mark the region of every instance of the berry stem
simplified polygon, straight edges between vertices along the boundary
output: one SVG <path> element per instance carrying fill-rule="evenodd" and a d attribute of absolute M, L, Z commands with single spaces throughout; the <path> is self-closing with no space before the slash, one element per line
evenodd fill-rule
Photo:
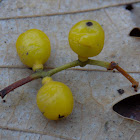
<path fill-rule="evenodd" d="M 89 65 L 95 65 L 103 67 L 107 69 L 110 67 L 110 63 L 108 62 L 96 60 L 93 60 L 89 59 L 88 62 Z"/>
<path fill-rule="evenodd" d="M 1 98 L 4 98 L 8 93 L 21 86 L 36 79 L 37 79 L 39 75 L 37 76 L 34 75 L 32 76 L 33 75 L 29 76 L 18 81 L 12 84 L 0 91 L 0 94 Z"/>
<path fill-rule="evenodd" d="M 16 82 L 12 84 L 0 91 L 0 94 L 1 98 L 4 98 L 8 93 L 21 86 L 36 79 L 43 78 L 47 76 L 49 76 L 49 77 L 63 70 L 77 66 L 83 67 L 87 65 L 87 64 L 91 65 L 95 65 L 103 67 L 107 69 L 108 70 L 113 70 L 114 68 L 118 70 L 121 73 L 132 83 L 132 87 L 134 87 L 136 91 L 139 83 L 132 78 L 129 74 L 120 67 L 119 67 L 117 63 L 113 62 L 110 63 L 108 62 L 103 61 L 95 60 L 88 59 L 87 61 L 83 62 L 82 62 L 79 60 L 74 61 L 61 66 L 46 72 L 47 71 L 39 70 L 37 71 L 31 75 Z"/>
<path fill-rule="evenodd" d="M 58 67 L 47 72 L 43 71 L 44 70 L 39 70 L 37 71 L 31 75 L 16 82 L 12 84 L 0 91 L 0 94 L 1 98 L 4 98 L 8 93 L 21 86 L 36 79 L 42 78 L 47 76 L 51 76 L 56 73 L 69 68 L 82 65 L 87 63 L 83 62 L 82 62 L 78 60 L 71 62 L 62 66 Z"/>
<path fill-rule="evenodd" d="M 75 61 L 71 62 L 56 68 L 51 70 L 47 72 L 42 74 L 42 77 L 50 76 L 54 75 L 54 74 L 59 72 L 63 70 L 65 70 L 72 67 L 79 66 L 83 64 L 84 63 L 78 60 Z M 85 64 L 87 64 L 86 61 Z"/>

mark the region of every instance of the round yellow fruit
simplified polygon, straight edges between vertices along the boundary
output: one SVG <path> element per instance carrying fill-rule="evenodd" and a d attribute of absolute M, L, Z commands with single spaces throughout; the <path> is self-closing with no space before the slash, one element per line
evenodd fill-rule
<path fill-rule="evenodd" d="M 68 36 L 70 46 L 73 51 L 78 54 L 78 57 L 80 61 L 84 61 L 88 60 L 88 57 L 92 57 L 97 55 L 102 51 L 104 44 L 104 31 L 100 24 L 95 21 L 91 20 L 83 20 L 74 25 L 71 29 L 69 33 L 69 38 Z"/>
<path fill-rule="evenodd" d="M 59 119 L 67 117 L 72 112 L 73 108 L 74 101 L 73 100 L 73 96 L 71 90 L 70 91 L 69 87 L 62 83 L 61 82 L 53 81 L 52 78 L 48 77 L 45 77 L 42 82 L 44 84 L 38 92 L 37 97 L 37 105 L 39 109 L 43 114 L 45 117 L 51 120 L 59 120 Z"/>
<path fill-rule="evenodd" d="M 50 56 L 51 50 L 50 43 L 49 39 L 45 33 L 40 30 L 36 29 L 30 29 L 20 35 L 17 40 L 16 45 L 17 52 L 19 56 L 21 61 L 26 65 L 29 67 L 31 67 L 35 72 L 38 69 L 43 69 L 43 64 L 47 61 Z"/>

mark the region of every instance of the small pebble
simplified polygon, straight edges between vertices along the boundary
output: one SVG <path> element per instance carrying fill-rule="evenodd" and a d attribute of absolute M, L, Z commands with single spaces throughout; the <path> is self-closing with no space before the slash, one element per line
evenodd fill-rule
<path fill-rule="evenodd" d="M 5 101 L 7 100 L 3 100 L 3 103 L 7 102 Z"/>
<path fill-rule="evenodd" d="M 122 89 L 118 89 L 120 90 L 117 90 L 120 95 L 122 95 L 125 91 Z"/>

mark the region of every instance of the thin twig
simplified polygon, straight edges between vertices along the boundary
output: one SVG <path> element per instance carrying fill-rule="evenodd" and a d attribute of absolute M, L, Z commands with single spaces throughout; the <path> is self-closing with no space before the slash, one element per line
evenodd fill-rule
<path fill-rule="evenodd" d="M 107 69 L 107 70 L 111 70 L 116 69 L 122 74 L 132 83 L 132 87 L 134 87 L 135 91 L 136 91 L 139 84 L 138 82 L 133 79 L 130 75 L 119 66 L 118 65 L 118 64 L 114 62 L 110 62 L 112 63 L 97 60 L 93 60 L 89 59 L 87 61 L 83 62 L 82 62 L 78 60 L 71 62 L 56 68 L 49 71 L 48 72 L 44 71 L 38 71 L 31 75 L 16 82 L 12 84 L 0 91 L 0 94 L 1 98 L 4 98 L 8 93 L 17 88 L 27 83 L 39 78 L 43 78 L 47 76 L 51 76 L 63 70 L 65 70 L 72 67 L 79 66 L 83 67 L 87 65 L 87 64 L 91 65 L 95 65 L 103 67 Z"/>
<path fill-rule="evenodd" d="M 109 68 L 107 69 L 110 70 L 117 69 L 120 73 L 126 77 L 132 84 L 132 86 L 137 93 L 137 89 L 139 85 L 139 82 L 138 82 L 133 78 L 123 69 L 119 66 L 116 62 L 112 61 Z"/>

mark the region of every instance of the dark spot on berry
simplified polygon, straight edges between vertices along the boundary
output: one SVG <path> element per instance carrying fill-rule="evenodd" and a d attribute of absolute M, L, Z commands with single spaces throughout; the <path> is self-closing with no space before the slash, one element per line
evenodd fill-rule
<path fill-rule="evenodd" d="M 26 55 L 30 54 L 28 53 L 27 51 Z"/>
<path fill-rule="evenodd" d="M 45 112 L 40 112 L 44 115 Z"/>
<path fill-rule="evenodd" d="M 7 100 L 3 100 L 3 103 L 7 102 L 5 101 Z"/>
<path fill-rule="evenodd" d="M 133 28 L 129 34 L 129 36 L 136 37 L 140 37 L 140 28 L 134 28 L 134 30 Z"/>
<path fill-rule="evenodd" d="M 6 41 L 3 42 L 6 43 Z"/>
<path fill-rule="evenodd" d="M 120 95 L 121 95 L 126 92 L 122 89 L 118 89 L 120 90 L 117 90 Z"/>
<path fill-rule="evenodd" d="M 59 114 L 58 118 L 63 118 L 64 116 L 63 114 L 62 116 Z"/>
<path fill-rule="evenodd" d="M 91 22 L 87 22 L 86 25 L 88 26 L 92 26 L 94 24 Z"/>
<path fill-rule="evenodd" d="M 32 70 L 32 68 L 27 68 L 30 70 Z"/>
<path fill-rule="evenodd" d="M 125 9 L 130 11 L 134 9 L 132 4 L 127 4 L 129 5 L 126 5 Z"/>

